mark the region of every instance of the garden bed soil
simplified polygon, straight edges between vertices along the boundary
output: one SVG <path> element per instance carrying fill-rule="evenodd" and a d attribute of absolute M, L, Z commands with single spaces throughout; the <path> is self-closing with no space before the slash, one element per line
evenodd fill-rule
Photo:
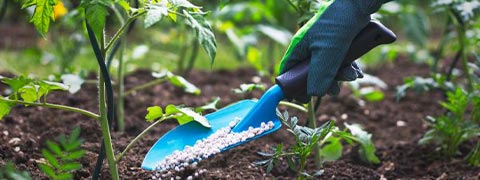
<path fill-rule="evenodd" d="M 435 147 L 418 145 L 418 141 L 427 128 L 425 121 L 426 115 L 438 115 L 444 112 L 437 103 L 443 99 L 442 92 L 431 92 L 419 95 L 410 92 L 400 103 L 395 101 L 395 86 L 402 83 L 402 77 L 414 75 L 428 76 L 428 66 L 415 65 L 405 61 L 398 61 L 393 64 L 388 64 L 376 69 L 367 71 L 383 79 L 389 86 L 384 100 L 379 102 L 367 102 L 365 106 L 360 106 L 347 90 L 343 90 L 339 97 L 328 97 L 323 100 L 317 120 L 321 123 L 333 118 L 340 127 L 346 122 L 360 124 L 373 134 L 373 140 L 377 147 L 377 154 L 381 161 L 379 165 L 370 165 L 362 163 L 357 155 L 355 148 L 345 148 L 343 157 L 338 161 L 325 164 L 322 179 L 398 179 L 480 179 L 480 169 L 465 165 L 460 157 L 446 160 L 435 154 Z M 0 166 L 11 160 L 19 169 L 28 171 L 36 179 L 46 179 L 38 167 L 38 163 L 43 161 L 40 151 L 45 145 L 46 139 L 52 139 L 61 134 L 68 134 L 75 127 L 81 127 L 84 143 L 82 147 L 86 149 L 86 155 L 80 160 L 83 168 L 75 173 L 75 179 L 87 179 L 91 177 L 100 145 L 101 135 L 99 123 L 87 117 L 73 113 L 37 107 L 25 107 L 17 106 L 0 124 Z M 147 107 L 157 105 L 164 107 L 168 104 L 184 104 L 188 106 L 200 106 L 217 96 L 221 97 L 221 107 L 242 99 L 242 96 L 233 94 L 230 90 L 244 83 L 252 82 L 256 74 L 252 69 L 241 69 L 234 71 L 219 71 L 215 72 L 193 71 L 188 80 L 199 86 L 202 90 L 201 96 L 186 94 L 181 90 L 166 83 L 129 95 L 125 101 L 126 133 L 113 133 L 114 149 L 119 152 L 138 134 L 149 125 L 144 119 Z M 285 164 L 275 167 L 271 173 L 266 173 L 262 167 L 254 167 L 251 162 L 262 159 L 256 152 L 266 150 L 280 143 L 291 144 L 295 141 L 286 130 L 282 129 L 270 135 L 220 154 L 199 163 L 197 169 L 189 169 L 175 175 L 184 179 L 197 173 L 196 179 L 291 179 L 295 177 L 295 173 L 289 170 Z M 119 164 L 121 179 L 150 179 L 153 173 L 140 168 L 143 157 L 160 136 L 177 125 L 174 120 L 169 120 L 157 126 L 129 151 Z M 84 84 L 80 92 L 72 95 L 64 92 L 52 93 L 49 97 L 50 102 L 69 105 L 97 112 L 97 90 L 95 84 Z M 148 71 L 137 71 L 126 77 L 127 89 L 153 79 Z M 108 169 L 105 161 L 101 179 L 109 179 Z M 289 114 L 298 115 L 303 123 L 306 116 L 291 109 Z M 474 143 L 467 143 L 461 147 L 467 151 Z M 259 97 L 263 92 L 255 92 L 248 97 Z M 308 169 L 313 172 L 313 162 L 309 162 Z M 1 93 L 5 90 L 5 86 L 0 86 Z M 262 82 L 270 82 L 264 78 Z M 266 83 L 268 87 L 272 83 Z"/>

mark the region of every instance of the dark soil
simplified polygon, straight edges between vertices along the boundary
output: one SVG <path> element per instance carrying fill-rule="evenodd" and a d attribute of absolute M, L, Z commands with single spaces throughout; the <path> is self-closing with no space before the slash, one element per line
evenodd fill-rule
<path fill-rule="evenodd" d="M 443 159 L 435 153 L 435 147 L 418 145 L 418 141 L 427 128 L 424 118 L 428 115 L 438 115 L 444 112 L 437 103 L 444 98 L 441 92 L 432 92 L 420 95 L 410 93 L 400 102 L 394 101 L 395 86 L 402 83 L 402 77 L 414 75 L 427 76 L 429 67 L 398 61 L 394 64 L 389 64 L 368 72 L 378 76 L 389 84 L 385 100 L 378 102 L 367 102 L 365 106 L 360 106 L 357 100 L 348 94 L 348 90 L 344 90 L 339 97 L 328 97 L 323 100 L 318 119 L 319 123 L 333 118 L 338 126 L 343 126 L 344 122 L 361 124 L 370 132 L 377 147 L 377 154 L 382 162 L 378 165 L 368 165 L 360 161 L 355 148 L 346 148 L 342 160 L 324 164 L 325 173 L 319 178 L 328 179 L 476 179 L 480 179 L 480 169 L 465 165 L 461 158 Z M 19 106 L 12 109 L 11 113 L 0 122 L 0 165 L 11 160 L 19 169 L 26 170 L 36 179 L 46 179 L 37 166 L 43 160 L 39 150 L 44 147 L 47 139 L 52 139 L 61 134 L 68 134 L 75 127 L 79 126 L 82 130 L 82 137 L 85 141 L 83 145 L 87 152 L 81 160 L 83 168 L 75 174 L 75 179 L 90 179 L 100 145 L 101 135 L 99 123 L 87 117 L 73 113 L 37 107 L 23 107 Z M 243 69 L 235 71 L 201 72 L 195 71 L 188 79 L 202 89 L 202 96 L 196 96 L 187 94 L 167 83 L 127 96 L 125 104 L 126 120 L 126 133 L 113 133 L 114 148 L 118 154 L 136 135 L 149 125 L 144 119 L 147 107 L 157 105 L 164 107 L 168 104 L 184 104 L 188 106 L 198 106 L 206 103 L 216 96 L 221 97 L 221 107 L 240 100 L 244 97 L 230 93 L 232 89 L 243 83 L 249 83 L 256 74 L 253 70 Z M 296 175 L 285 166 L 276 166 L 270 174 L 260 167 L 253 166 L 251 162 L 262 159 L 256 152 L 266 150 L 279 143 L 292 144 L 293 140 L 289 133 L 283 129 L 273 134 L 200 162 L 197 169 L 189 169 L 176 175 L 184 179 L 199 172 L 197 179 L 293 179 Z M 144 156 L 155 141 L 167 131 L 177 126 L 174 120 L 161 123 L 150 132 L 130 151 L 119 164 L 121 179 L 148 179 L 152 177 L 152 172 L 141 170 L 140 166 Z M 54 93 L 49 96 L 50 102 L 83 108 L 98 113 L 96 102 L 97 92 L 95 84 L 85 84 L 80 92 L 72 95 L 64 92 Z M 126 78 L 127 89 L 153 79 L 148 71 L 137 71 Z M 109 179 L 106 161 L 101 179 Z M 290 114 L 298 114 L 302 120 L 306 116 L 291 109 Z M 462 145 L 462 149 L 472 148 L 473 143 Z M 251 97 L 260 97 L 261 92 L 254 92 Z M 313 162 L 310 162 L 309 170 L 313 172 Z M 0 85 L 1 93 L 6 88 Z M 269 81 L 263 78 L 264 83 Z"/>

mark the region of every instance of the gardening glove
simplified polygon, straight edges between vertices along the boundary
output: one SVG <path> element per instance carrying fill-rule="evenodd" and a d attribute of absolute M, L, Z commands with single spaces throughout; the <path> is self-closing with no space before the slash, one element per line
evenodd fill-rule
<path fill-rule="evenodd" d="M 327 93 L 333 95 L 337 95 L 340 89 L 338 81 L 351 81 L 363 77 L 363 73 L 355 62 L 348 66 L 340 69 L 342 61 L 345 57 L 350 45 L 354 38 L 371 20 L 370 15 L 375 12 L 385 3 L 392 0 L 334 0 L 336 1 L 323 2 L 317 14 L 308 21 L 294 36 L 281 62 L 280 69 L 280 74 L 284 73 L 302 61 L 310 61 L 307 82 L 307 94 L 294 97 L 295 100 L 302 102 L 308 102 L 311 96 L 323 96 Z"/>

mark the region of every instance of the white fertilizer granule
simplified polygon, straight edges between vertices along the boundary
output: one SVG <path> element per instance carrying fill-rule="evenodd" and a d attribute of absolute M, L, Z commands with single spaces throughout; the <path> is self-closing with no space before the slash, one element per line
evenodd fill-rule
<path fill-rule="evenodd" d="M 253 137 L 271 129 L 274 127 L 274 123 L 271 120 L 267 123 L 262 122 L 259 128 L 255 128 L 251 127 L 247 130 L 239 133 L 235 133 L 231 131 L 234 126 L 239 122 L 239 119 L 237 118 L 229 124 L 229 126 L 218 130 L 218 131 L 211 135 L 207 138 L 199 140 L 192 146 L 187 146 L 181 151 L 178 150 L 174 152 L 159 163 L 156 169 L 157 170 L 156 177 L 160 177 L 169 170 L 173 170 L 177 172 L 182 171 L 188 166 L 192 165 L 196 166 L 196 162 L 209 157 L 217 153 L 221 152 L 221 149 L 240 142 L 245 141 Z"/>

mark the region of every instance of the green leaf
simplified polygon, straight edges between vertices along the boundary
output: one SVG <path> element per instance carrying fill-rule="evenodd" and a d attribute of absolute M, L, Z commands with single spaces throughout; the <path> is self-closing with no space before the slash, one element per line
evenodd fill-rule
<path fill-rule="evenodd" d="M 102 3 L 98 1 L 92 1 L 87 5 L 86 10 L 86 15 L 85 13 L 86 19 L 87 19 L 89 24 L 92 28 L 97 39 L 99 39 L 103 38 L 102 33 L 103 35 L 103 30 L 105 25 L 106 19 L 109 13 L 108 14 L 108 9 L 104 2 Z"/>
<path fill-rule="evenodd" d="M 212 101 L 207 104 L 200 107 L 195 108 L 195 111 L 198 112 L 202 112 L 206 110 L 216 110 L 214 111 L 218 110 L 217 106 L 220 100 L 220 97 L 215 97 Z"/>
<path fill-rule="evenodd" d="M 167 4 L 168 6 L 168 1 L 164 0 L 158 3 L 154 4 L 147 4 L 145 8 L 147 12 L 145 17 L 144 24 L 145 28 L 151 27 L 153 25 L 161 20 L 163 16 L 167 16 L 169 14 Z"/>
<path fill-rule="evenodd" d="M 20 77 L 12 78 L 3 78 L 2 81 L 3 82 L 8 85 L 9 85 L 13 92 L 17 92 L 19 89 L 28 84 L 32 82 L 34 80 L 25 77 L 23 76 L 18 76 Z"/>
<path fill-rule="evenodd" d="M 155 106 L 147 108 L 148 113 L 147 114 L 145 117 L 148 122 L 152 122 L 157 119 L 162 117 L 163 115 L 163 111 L 161 107 L 157 106 Z"/>
<path fill-rule="evenodd" d="M 186 0 L 170 0 L 171 4 L 175 7 L 181 7 L 190 8 L 197 9 L 201 7 L 199 7 L 194 5 L 190 2 Z"/>
<path fill-rule="evenodd" d="M 361 88 L 360 91 L 360 95 L 365 98 L 365 100 L 369 101 L 374 102 L 380 101 L 384 99 L 384 93 L 382 91 L 374 89 L 375 88 L 369 87 L 365 87 L 367 88 Z"/>
<path fill-rule="evenodd" d="M 165 114 L 167 115 L 171 115 L 179 113 L 183 114 L 182 115 L 175 117 L 179 123 L 180 124 L 184 124 L 189 122 L 193 120 L 199 123 L 203 126 L 208 128 L 212 127 L 211 126 L 208 121 L 205 117 L 197 113 L 190 108 L 180 107 L 178 107 L 174 105 L 168 105 L 165 110 Z"/>
<path fill-rule="evenodd" d="M 330 137 L 327 141 L 328 143 L 321 148 L 320 153 L 321 156 L 323 161 L 334 161 L 339 159 L 342 155 L 343 147 L 341 143 L 339 138 L 334 137 Z"/>
<path fill-rule="evenodd" d="M 12 106 L 10 104 L 0 100 L 0 120 L 3 119 L 4 116 L 8 115 L 10 111 Z M 0 99 L 2 99 L 5 97 L 0 97 Z"/>
<path fill-rule="evenodd" d="M 74 162 L 72 163 L 66 163 L 61 165 L 59 169 L 63 171 L 72 171 L 77 170 L 81 168 L 81 164 Z"/>
<path fill-rule="evenodd" d="M 48 162 L 50 164 L 54 167 L 57 168 L 60 166 L 58 161 L 53 154 L 51 154 L 48 150 L 44 149 L 43 148 L 41 152 L 43 156 Z"/>
<path fill-rule="evenodd" d="M 126 12 L 130 12 L 131 7 L 130 6 L 129 2 L 128 2 L 125 0 L 120 0 L 117 2 Z"/>
<path fill-rule="evenodd" d="M 53 179 L 57 176 L 56 175 L 55 172 L 53 168 L 46 164 L 41 163 L 40 162 L 39 167 L 44 174 L 49 177 Z"/>
<path fill-rule="evenodd" d="M 193 111 L 192 109 L 188 108 L 179 108 L 178 110 L 182 112 L 184 114 L 188 116 L 193 118 L 193 120 L 199 123 L 203 126 L 208 128 L 212 127 L 211 126 L 208 121 L 205 117 Z M 184 123 L 179 123 L 182 124 Z"/>
<path fill-rule="evenodd" d="M 84 150 L 76 150 L 78 151 L 71 152 L 64 156 L 63 159 L 63 160 L 67 160 L 71 161 L 72 160 L 76 160 L 82 157 L 84 157 L 82 156 L 86 153 L 85 152 Z"/>
<path fill-rule="evenodd" d="M 376 155 L 375 154 L 376 149 L 371 139 L 372 135 L 362 129 L 362 127 L 358 124 L 354 124 L 350 125 L 346 122 L 345 125 L 350 131 L 353 136 L 356 137 L 358 143 L 360 143 L 360 151 L 359 149 L 360 158 L 366 162 L 376 164 L 380 163 L 380 161 Z"/>
<path fill-rule="evenodd" d="M 40 98 L 37 93 L 39 86 L 35 85 L 28 85 L 19 89 L 18 92 L 22 98 L 25 102 L 29 102 L 31 103 L 36 101 Z"/>
<path fill-rule="evenodd" d="M 199 42 L 207 53 L 210 58 L 211 62 L 211 64 L 213 64 L 216 54 L 216 40 L 211 26 L 210 25 L 202 15 L 202 14 L 194 12 L 188 12 L 184 10 L 183 9 L 183 14 L 185 15 L 187 19 L 186 23 L 195 30 L 197 38 Z"/>
<path fill-rule="evenodd" d="M 68 139 L 68 142 L 72 143 L 73 142 L 80 142 L 78 141 L 82 142 L 81 141 L 79 138 L 81 133 L 81 129 L 78 127 L 76 127 L 71 133 Z M 68 149 L 67 151 L 69 151 Z"/>
<path fill-rule="evenodd" d="M 67 90 L 70 88 L 66 85 L 61 83 L 48 81 L 39 81 L 37 84 L 40 86 L 38 90 L 39 96 L 45 95 L 52 91 L 57 91 L 55 90 L 63 91 Z"/>
<path fill-rule="evenodd" d="M 30 180 L 31 178 L 27 171 L 20 171 L 16 169 L 14 164 L 12 162 L 8 161 L 7 161 L 5 165 L 5 167 L 0 167 L 0 179 L 13 180 Z"/>
<path fill-rule="evenodd" d="M 170 83 L 171 83 L 176 86 L 179 87 L 183 88 L 184 91 L 188 93 L 194 94 L 195 95 L 199 95 L 201 92 L 201 90 L 197 87 L 191 83 L 186 80 L 186 79 L 182 77 L 177 75 L 174 75 L 169 78 Z"/>
<path fill-rule="evenodd" d="M 47 140 L 46 143 L 47 147 L 54 153 L 58 156 L 61 156 L 62 155 L 62 151 L 59 145 L 56 143 L 49 140 Z"/>
<path fill-rule="evenodd" d="M 61 180 L 66 180 L 73 179 L 73 175 L 69 173 L 61 173 L 57 175 L 56 178 L 56 179 Z"/>
<path fill-rule="evenodd" d="M 57 0 L 31 0 L 22 5 L 22 9 L 35 5 L 35 10 L 31 19 L 30 20 L 34 25 L 38 32 L 44 37 L 48 31 L 49 27 L 51 21 L 54 20 L 54 7 L 57 3 Z"/>
<path fill-rule="evenodd" d="M 242 94 L 249 93 L 257 89 L 262 90 L 260 91 L 265 91 L 265 86 L 261 84 L 256 84 L 253 83 L 249 84 L 242 84 L 241 83 L 240 88 L 233 89 L 233 92 L 236 94 Z"/>

